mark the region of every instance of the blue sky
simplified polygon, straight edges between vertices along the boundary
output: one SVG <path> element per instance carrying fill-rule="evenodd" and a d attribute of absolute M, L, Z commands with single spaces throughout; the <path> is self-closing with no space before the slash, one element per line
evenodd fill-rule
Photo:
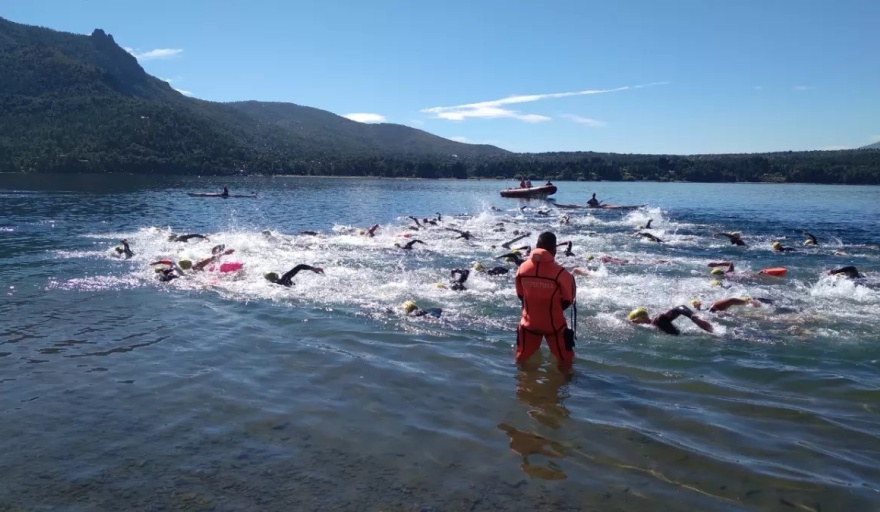
<path fill-rule="evenodd" d="M 710 153 L 824 149 L 856 147 L 880 140 L 880 0 L 556 0 L 549 2 L 482 0 L 165 1 L 127 2 L 113 0 L 3 2 L 0 16 L 19 22 L 84 34 L 101 27 L 136 55 L 147 71 L 196 97 L 214 101 L 255 100 L 292 102 L 362 119 L 404 124 L 457 140 L 495 144 L 516 152 L 587 150 L 629 153 Z"/>

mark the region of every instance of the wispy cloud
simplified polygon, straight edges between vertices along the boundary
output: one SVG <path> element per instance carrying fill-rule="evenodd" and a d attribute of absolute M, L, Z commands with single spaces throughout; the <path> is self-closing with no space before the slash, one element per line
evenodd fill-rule
<path fill-rule="evenodd" d="M 454 136 L 447 139 L 457 142 L 469 144 L 474 144 L 481 145 L 479 144 L 488 145 L 497 145 L 500 143 L 496 140 L 473 140 L 463 136 Z"/>
<path fill-rule="evenodd" d="M 827 146 L 819 148 L 820 151 L 830 151 L 847 150 L 852 149 L 852 148 L 848 146 L 838 145 L 834 145 L 830 146 Z"/>
<path fill-rule="evenodd" d="M 568 119 L 576 123 L 582 124 L 593 127 L 603 127 L 608 126 L 606 122 L 600 120 L 589 118 L 584 117 L 572 114 L 561 114 L 561 117 Z"/>
<path fill-rule="evenodd" d="M 183 53 L 183 49 L 179 49 L 163 48 L 150 50 L 142 52 L 138 50 L 126 47 L 124 49 L 140 61 L 151 60 L 170 59 L 178 56 Z"/>
<path fill-rule="evenodd" d="M 793 91 L 802 92 L 807 91 L 813 89 L 813 87 L 808 85 L 797 85 L 793 87 Z"/>
<path fill-rule="evenodd" d="M 186 96 L 193 96 L 193 93 L 189 91 L 181 89 L 175 88 L 173 89 Z"/>
<path fill-rule="evenodd" d="M 386 120 L 385 116 L 379 114 L 371 113 L 352 113 L 341 116 L 354 121 L 364 123 L 380 123 Z"/>
<path fill-rule="evenodd" d="M 452 137 L 449 137 L 449 140 L 462 143 L 468 143 L 470 142 L 468 138 L 463 136 L 456 136 Z"/>
<path fill-rule="evenodd" d="M 524 113 L 503 107 L 509 105 L 527 103 L 543 100 L 608 93 L 668 84 L 666 82 L 653 83 L 634 86 L 626 86 L 613 89 L 596 89 L 568 92 L 526 95 L 512 96 L 500 99 L 460 105 L 443 107 L 430 107 L 421 111 L 433 115 L 437 118 L 454 121 L 462 121 L 469 118 L 510 118 L 533 123 L 548 121 L 552 118 L 543 115 Z"/>

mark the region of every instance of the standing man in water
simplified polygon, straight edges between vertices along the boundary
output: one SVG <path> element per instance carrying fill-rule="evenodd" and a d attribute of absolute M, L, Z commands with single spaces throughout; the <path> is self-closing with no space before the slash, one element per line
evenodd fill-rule
<path fill-rule="evenodd" d="M 516 292 L 522 303 L 522 314 L 517 333 L 516 360 L 518 364 L 526 362 L 540 347 L 542 339 L 546 338 L 550 349 L 561 369 L 566 370 L 571 366 L 574 355 L 574 332 L 567 327 L 564 311 L 575 302 L 576 289 L 573 275 L 554 261 L 558 241 L 553 232 L 544 232 L 539 235 L 535 249 L 526 261 L 520 265 L 515 278 Z"/>

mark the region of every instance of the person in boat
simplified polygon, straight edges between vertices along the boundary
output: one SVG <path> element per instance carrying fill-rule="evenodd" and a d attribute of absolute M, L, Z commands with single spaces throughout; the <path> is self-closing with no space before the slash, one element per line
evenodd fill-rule
<path fill-rule="evenodd" d="M 394 243 L 395 247 L 405 250 L 412 250 L 414 245 L 414 244 L 418 243 L 420 244 L 427 245 L 426 243 L 422 241 L 417 239 L 413 239 L 402 246 L 398 243 Z"/>
<path fill-rule="evenodd" d="M 175 242 L 187 242 L 192 239 L 198 239 L 208 241 L 210 240 L 207 236 L 200 234 L 192 234 L 178 235 L 172 234 L 168 237 L 168 241 Z"/>
<path fill-rule="evenodd" d="M 601 202 L 596 199 L 596 195 L 597 194 L 593 193 L 591 198 L 587 202 L 587 206 L 592 208 L 599 207 Z"/>
<path fill-rule="evenodd" d="M 687 317 L 696 325 L 707 332 L 713 332 L 713 328 L 710 323 L 697 317 L 690 308 L 684 305 L 680 305 L 665 312 L 652 319 L 650 317 L 647 310 L 642 307 L 632 310 L 627 317 L 630 322 L 637 324 L 650 324 L 664 332 L 671 335 L 680 335 L 680 330 L 673 323 L 678 317 L 683 316 Z"/>
<path fill-rule="evenodd" d="M 280 276 L 275 272 L 268 272 L 263 276 L 266 280 L 274 284 L 289 287 L 294 284 L 292 280 L 300 271 L 306 270 L 311 271 L 317 274 L 324 274 L 323 268 L 311 266 L 306 264 L 297 265 L 287 272 Z"/>
<path fill-rule="evenodd" d="M 526 183 L 526 188 L 532 188 L 532 184 L 529 178 L 528 180 L 527 178 Z"/>
<path fill-rule="evenodd" d="M 223 187 L 223 191 L 220 195 L 220 197 L 229 197 L 229 192 L 227 187 L 225 186 Z"/>
<path fill-rule="evenodd" d="M 645 238 L 651 241 L 658 243 L 662 243 L 664 241 L 658 237 L 650 233 L 643 231 L 641 231 L 637 233 L 633 236 L 641 237 Z"/>
<path fill-rule="evenodd" d="M 576 296 L 576 287 L 573 275 L 555 261 L 557 246 L 556 235 L 550 231 L 539 234 L 535 249 L 526 261 L 520 265 L 515 278 L 516 293 L 522 304 L 522 311 L 517 333 L 515 359 L 518 364 L 522 364 L 532 357 L 540 348 L 543 339 L 547 340 L 548 345 L 560 368 L 566 369 L 571 366 L 574 356 L 574 332 L 568 328 L 564 311 L 574 304 Z"/>
<path fill-rule="evenodd" d="M 452 281 L 451 289 L 455 291 L 461 291 L 466 289 L 464 284 L 467 280 L 470 274 L 470 270 L 466 269 L 453 269 L 450 273 Z"/>
<path fill-rule="evenodd" d="M 419 308 L 415 302 L 410 299 L 402 304 L 405 315 L 410 316 L 419 317 L 429 315 L 438 318 L 442 315 L 442 308 L 431 308 L 423 309 Z"/>
<path fill-rule="evenodd" d="M 717 237 L 722 236 L 728 238 L 732 245 L 743 246 L 747 245 L 741 238 L 741 234 L 738 232 L 719 232 L 712 235 L 713 237 Z"/>
<path fill-rule="evenodd" d="M 548 178 L 548 180 L 545 186 L 553 186 L 552 182 Z"/>
<path fill-rule="evenodd" d="M 520 185 L 519 183 L 519 188 L 526 188 L 526 183 L 524 179 L 525 178 L 521 178 Z"/>
<path fill-rule="evenodd" d="M 859 272 L 855 266 L 846 266 L 837 269 L 831 270 L 827 273 L 830 275 L 842 275 L 846 277 L 851 279 L 855 279 L 863 277 Z"/>
<path fill-rule="evenodd" d="M 116 246 L 114 249 L 118 256 L 128 259 L 134 256 L 134 252 L 130 249 L 129 242 L 125 239 L 120 240 L 120 245 Z"/>

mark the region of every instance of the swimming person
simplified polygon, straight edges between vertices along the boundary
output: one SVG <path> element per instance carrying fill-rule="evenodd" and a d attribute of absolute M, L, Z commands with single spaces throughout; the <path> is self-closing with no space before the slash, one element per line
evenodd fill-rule
<path fill-rule="evenodd" d="M 828 271 L 828 275 L 843 275 L 849 278 L 854 279 L 863 277 L 858 271 L 855 266 L 846 266 L 841 268 Z"/>
<path fill-rule="evenodd" d="M 517 339 L 515 359 L 518 364 L 526 362 L 540 349 L 542 339 L 546 339 L 550 349 L 561 368 L 566 369 L 571 366 L 574 356 L 574 331 L 569 329 L 563 312 L 574 304 L 576 296 L 576 287 L 573 275 L 554 261 L 557 244 L 555 233 L 545 232 L 539 235 L 535 249 L 526 261 L 520 265 L 515 278 L 516 293 L 522 304 L 521 318 L 517 331 Z"/>
<path fill-rule="evenodd" d="M 525 261 L 520 256 L 519 250 L 515 250 L 510 253 L 502 255 L 497 257 L 497 259 L 503 259 L 508 262 L 513 263 L 518 267 L 522 265 Z"/>
<path fill-rule="evenodd" d="M 164 265 L 168 268 L 157 268 L 156 271 L 159 275 L 159 281 L 164 282 L 168 282 L 184 275 L 184 272 L 182 268 L 172 260 L 168 259 L 164 259 L 153 262 L 149 265 Z"/>
<path fill-rule="evenodd" d="M 562 242 L 558 244 L 557 243 L 557 248 L 563 246 L 567 247 L 563 255 L 568 256 L 574 256 L 574 254 L 572 251 L 572 242 L 570 241 L 565 241 L 567 242 Z"/>
<path fill-rule="evenodd" d="M 419 243 L 424 245 L 428 245 L 426 243 L 422 241 L 417 239 L 413 239 L 402 246 L 398 243 L 394 243 L 395 247 L 406 250 L 412 250 L 414 244 Z"/>
<path fill-rule="evenodd" d="M 480 272 L 484 272 L 489 275 L 504 275 L 509 273 L 509 269 L 505 267 L 501 266 L 497 266 L 487 269 L 479 262 L 475 262 L 472 266 L 473 270 Z"/>
<path fill-rule="evenodd" d="M 442 313 L 442 309 L 438 308 L 431 308 L 423 309 L 419 308 L 415 302 L 411 300 L 405 301 L 402 307 L 406 315 L 409 316 L 419 317 L 429 315 L 439 319 Z"/>
<path fill-rule="evenodd" d="M 375 231 L 379 228 L 379 224 L 374 224 L 374 225 L 369 228 L 369 229 L 359 231 L 362 236 L 373 237 L 375 236 Z"/>
<path fill-rule="evenodd" d="M 728 238 L 731 244 L 739 246 L 744 246 L 748 245 L 741 239 L 741 233 L 737 232 L 721 232 L 719 233 L 714 233 L 712 236 L 714 237 L 723 236 Z"/>
<path fill-rule="evenodd" d="M 710 307 L 708 311 L 713 312 L 725 311 L 731 307 L 736 306 L 750 305 L 754 307 L 761 307 L 761 301 L 747 297 L 742 297 L 740 298 L 731 298 L 719 300 L 713 303 Z"/>
<path fill-rule="evenodd" d="M 642 231 L 638 232 L 634 236 L 642 237 L 654 242 L 658 243 L 662 243 L 663 241 L 661 239 L 650 233 Z"/>
<path fill-rule="evenodd" d="M 459 234 L 460 235 L 454 239 L 464 238 L 466 240 L 470 240 L 473 235 L 468 231 L 465 231 L 453 228 L 446 227 L 445 229 L 449 231 L 455 232 Z"/>
<path fill-rule="evenodd" d="M 263 277 L 270 282 L 276 284 L 289 287 L 293 285 L 292 279 L 298 273 L 303 270 L 308 270 L 318 274 L 323 274 L 324 272 L 322 268 L 312 266 L 305 264 L 300 264 L 279 277 L 276 272 L 267 272 Z"/>
<path fill-rule="evenodd" d="M 450 272 L 453 283 L 450 289 L 457 291 L 461 291 L 466 289 L 464 285 L 468 278 L 470 274 L 470 270 L 466 269 L 455 269 Z"/>
<path fill-rule="evenodd" d="M 200 271 L 209 265 L 218 261 L 224 256 L 234 253 L 234 249 L 225 249 L 224 251 L 225 245 L 219 245 L 212 248 L 212 256 L 204 259 L 198 262 L 192 266 L 192 271 Z"/>
<path fill-rule="evenodd" d="M 115 252 L 120 256 L 124 256 L 125 259 L 128 259 L 134 256 L 134 252 L 130 249 L 128 240 L 123 238 L 120 242 L 120 245 L 114 248 Z"/>
<path fill-rule="evenodd" d="M 600 202 L 596 198 L 596 193 L 593 193 L 591 198 L 587 202 L 587 206 L 595 208 L 600 206 Z"/>
<path fill-rule="evenodd" d="M 699 318 L 687 306 L 681 305 L 651 319 L 646 309 L 641 307 L 632 311 L 628 314 L 628 318 L 632 323 L 641 324 L 650 324 L 658 328 L 665 333 L 673 335 L 680 335 L 680 330 L 672 323 L 680 316 L 685 316 L 704 331 L 713 332 L 712 325 L 708 322 Z"/>
<path fill-rule="evenodd" d="M 796 249 L 788 247 L 784 247 L 779 241 L 775 241 L 771 244 L 771 248 L 772 248 L 774 252 L 789 252 L 796 251 Z"/>
<path fill-rule="evenodd" d="M 171 234 L 168 239 L 168 241 L 179 242 L 187 242 L 190 240 L 195 238 L 208 241 L 210 239 L 206 236 L 201 234 L 191 234 L 179 235 Z"/>
<path fill-rule="evenodd" d="M 510 249 L 510 246 L 514 243 L 519 241 L 529 236 L 530 236 L 530 232 L 527 232 L 521 235 L 500 245 L 502 247 L 506 249 Z"/>
<path fill-rule="evenodd" d="M 802 230 L 801 233 L 809 238 L 806 238 L 808 239 L 804 241 L 804 245 L 814 245 L 818 246 L 819 244 L 815 236 L 805 230 Z"/>

